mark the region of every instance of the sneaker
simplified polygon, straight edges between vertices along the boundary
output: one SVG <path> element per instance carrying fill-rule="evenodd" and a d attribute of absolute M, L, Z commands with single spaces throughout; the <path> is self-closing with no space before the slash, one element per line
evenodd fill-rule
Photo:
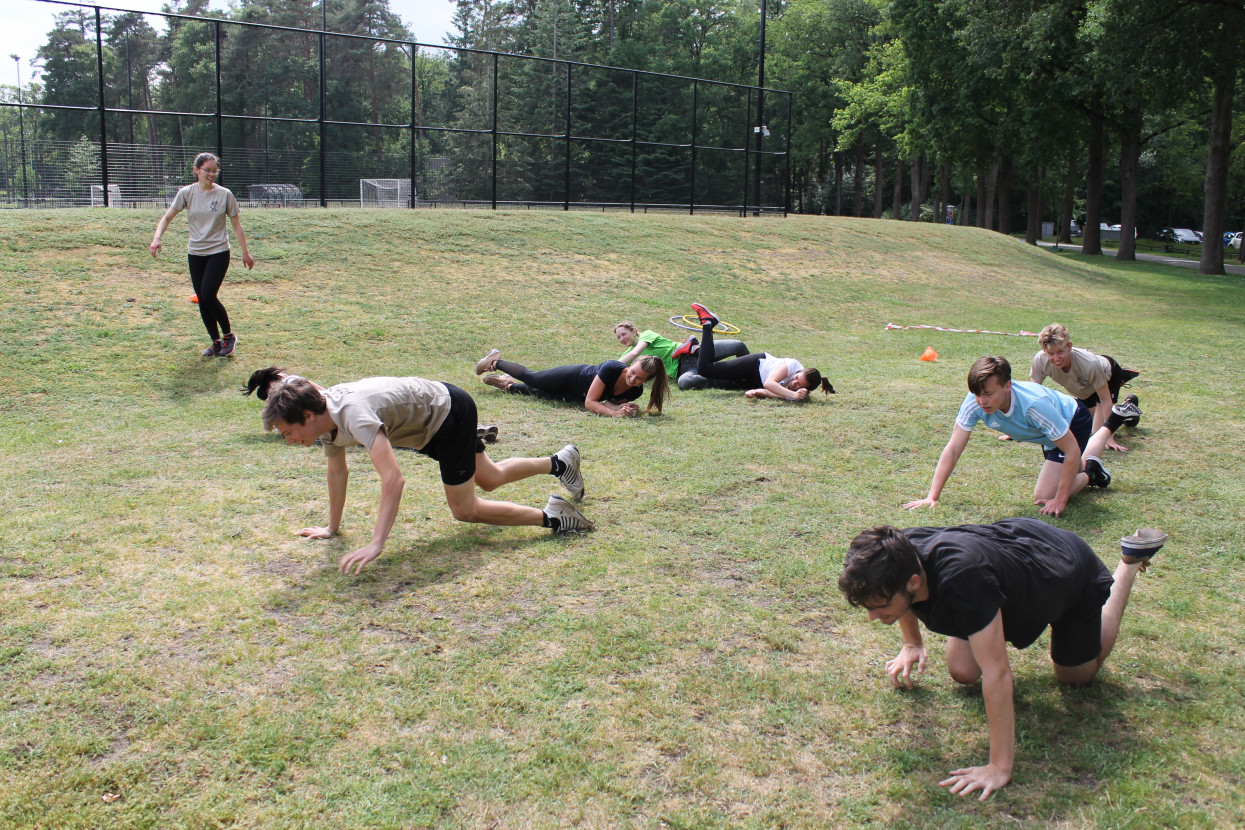
<path fill-rule="evenodd" d="M 1139 408 L 1139 400 L 1137 394 L 1128 394 L 1122 403 L 1118 403 L 1111 408 L 1113 412 L 1123 418 L 1126 426 L 1135 427 L 1139 424 L 1139 420 L 1142 413 Z"/>
<path fill-rule="evenodd" d="M 485 384 L 499 389 L 503 391 L 508 391 L 517 382 L 514 378 L 505 374 L 494 374 L 486 377 L 483 380 Z"/>
<path fill-rule="evenodd" d="M 711 312 L 704 306 L 698 303 L 692 303 L 691 306 L 693 310 L 697 315 L 702 325 L 717 326 L 720 321 L 718 317 Z"/>
<path fill-rule="evenodd" d="M 1139 419 L 1142 414 L 1137 404 L 1137 395 L 1129 395 L 1124 402 L 1115 404 L 1112 408 L 1112 412 L 1124 419 L 1125 423 L 1132 426 L 1139 422 Z"/>
<path fill-rule="evenodd" d="M 475 367 L 475 375 L 482 375 L 488 372 L 494 371 L 496 367 L 496 363 L 500 356 L 499 349 L 491 349 L 482 359 L 478 361 Z"/>
<path fill-rule="evenodd" d="M 477 435 L 478 439 L 486 443 L 491 444 L 496 443 L 498 439 L 498 427 L 494 425 L 477 426 Z"/>
<path fill-rule="evenodd" d="M 582 532 L 594 530 L 594 524 L 585 517 L 562 496 L 552 493 L 544 510 L 545 515 L 558 521 L 557 533 Z"/>
<path fill-rule="evenodd" d="M 690 355 L 693 349 L 699 342 L 696 337 L 692 336 L 686 339 L 672 354 L 672 357 L 677 359 L 685 355 Z"/>
<path fill-rule="evenodd" d="M 560 482 L 570 493 L 575 501 L 581 501 L 585 492 L 584 482 L 580 469 L 580 455 L 576 445 L 569 444 L 559 451 L 555 455 L 565 466 L 562 474 L 558 477 Z"/>
<path fill-rule="evenodd" d="M 1160 550 L 1168 538 L 1168 534 L 1160 530 L 1152 528 L 1139 528 L 1132 535 L 1121 538 L 1122 560 L 1127 564 L 1141 563 L 1143 571 L 1148 565 L 1150 558 Z"/>
<path fill-rule="evenodd" d="M 228 356 L 232 354 L 236 348 L 237 338 L 235 333 L 230 333 L 223 336 L 220 350 L 217 356 Z"/>
<path fill-rule="evenodd" d="M 1085 471 L 1089 478 L 1088 486 L 1099 488 L 1106 488 L 1110 485 L 1112 478 L 1109 472 L 1102 463 L 1100 459 L 1089 455 L 1085 460 Z"/>
<path fill-rule="evenodd" d="M 209 348 L 204 350 L 201 355 L 203 357 L 215 357 L 221 355 L 222 343 L 220 340 L 214 340 Z"/>

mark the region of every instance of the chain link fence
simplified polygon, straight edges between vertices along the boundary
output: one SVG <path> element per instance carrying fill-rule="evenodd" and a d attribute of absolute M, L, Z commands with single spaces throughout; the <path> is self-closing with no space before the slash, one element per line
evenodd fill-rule
<path fill-rule="evenodd" d="M 104 8 L 65 3 L 79 11 L 82 39 L 71 51 L 82 66 L 75 83 L 49 84 L 40 102 L 0 101 L 0 208 L 42 208 L 100 205 L 131 207 L 167 205 L 177 188 L 190 182 L 193 157 L 206 149 L 221 157 L 220 183 L 256 206 L 369 206 L 365 180 L 404 180 L 407 207 L 469 206 L 787 213 L 791 94 L 765 89 L 759 109 L 757 87 L 587 64 L 186 15 L 127 13 L 130 29 L 122 33 Z M 169 47 L 163 60 L 143 62 L 144 47 L 129 32 L 162 31 Z M 757 129 L 766 137 L 758 153 Z"/>

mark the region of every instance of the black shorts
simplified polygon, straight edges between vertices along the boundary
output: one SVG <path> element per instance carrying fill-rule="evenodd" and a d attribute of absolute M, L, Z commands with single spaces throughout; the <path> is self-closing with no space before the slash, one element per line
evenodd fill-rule
<path fill-rule="evenodd" d="M 450 398 L 450 410 L 444 422 L 426 445 L 416 451 L 439 462 L 442 482 L 449 487 L 465 483 L 474 476 L 476 469 L 476 454 L 485 452 L 484 442 L 477 435 L 478 418 L 477 409 L 472 397 L 459 387 L 446 383 Z"/>
<path fill-rule="evenodd" d="M 1087 545 L 1082 541 L 1093 560 L 1092 569 L 1086 580 L 1080 597 L 1065 612 L 1061 618 L 1051 624 L 1051 642 L 1050 653 L 1053 664 L 1066 667 L 1075 667 L 1096 659 L 1102 650 L 1101 627 L 1102 608 L 1110 595 L 1113 578 L 1106 568 Z"/>
<path fill-rule="evenodd" d="M 1071 421 L 1069 430 L 1075 437 L 1079 448 L 1083 453 L 1093 431 L 1093 417 L 1083 402 L 1079 402 L 1076 413 Z M 1044 459 L 1058 463 L 1064 463 L 1065 455 L 1063 451 L 1056 447 L 1051 449 L 1043 449 Z"/>
<path fill-rule="evenodd" d="M 1121 388 L 1139 375 L 1137 371 L 1123 368 L 1114 358 L 1104 355 L 1109 364 L 1111 372 L 1108 381 L 1108 389 L 1113 404 L 1118 402 L 1118 395 Z M 1088 408 L 1092 410 L 1099 402 L 1099 395 L 1093 391 L 1089 396 L 1080 400 Z"/>

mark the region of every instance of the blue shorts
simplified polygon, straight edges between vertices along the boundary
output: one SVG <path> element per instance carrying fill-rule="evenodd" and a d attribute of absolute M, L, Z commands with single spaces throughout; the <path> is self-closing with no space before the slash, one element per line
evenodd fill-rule
<path fill-rule="evenodd" d="M 1093 431 L 1093 417 L 1083 402 L 1078 401 L 1077 411 L 1070 424 L 1069 430 L 1075 438 L 1079 448 L 1083 453 Z M 1063 451 L 1056 447 L 1051 449 L 1043 449 L 1044 459 L 1062 464 L 1066 458 Z"/>

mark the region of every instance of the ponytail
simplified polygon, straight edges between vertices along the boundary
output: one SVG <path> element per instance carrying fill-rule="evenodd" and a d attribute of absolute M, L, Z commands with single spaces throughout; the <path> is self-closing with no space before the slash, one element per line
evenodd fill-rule
<path fill-rule="evenodd" d="M 804 370 L 808 382 L 810 391 L 819 387 L 825 395 L 835 394 L 835 390 L 831 384 L 816 368 Z"/>
<path fill-rule="evenodd" d="M 669 382 L 664 363 L 657 357 L 649 355 L 641 358 L 639 364 L 640 368 L 650 375 L 652 383 L 646 413 L 650 414 L 654 412 L 660 414 L 669 389 Z"/>

